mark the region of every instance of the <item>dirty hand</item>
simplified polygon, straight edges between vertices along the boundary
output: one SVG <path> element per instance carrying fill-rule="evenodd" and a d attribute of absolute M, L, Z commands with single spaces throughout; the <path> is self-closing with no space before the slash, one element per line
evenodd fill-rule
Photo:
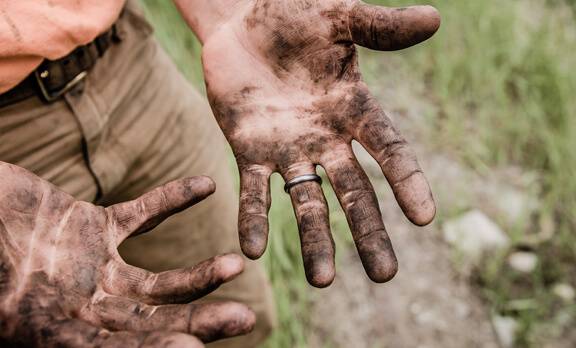
<path fill-rule="evenodd" d="M 180 269 L 156 274 L 125 264 L 117 252 L 117 246 L 130 235 L 146 232 L 171 215 L 189 207 L 214 192 L 214 183 L 207 177 L 188 178 L 169 183 L 132 201 L 105 208 L 78 201 L 22 168 L 0 162 L 0 346 L 29 347 L 199 347 L 205 342 L 249 332 L 254 324 L 254 314 L 240 303 L 185 304 L 205 295 L 242 272 L 243 262 L 240 256 L 231 254 L 213 258 L 189 269 Z"/>
<path fill-rule="evenodd" d="M 265 0 L 221 0 L 211 2 L 210 6 L 217 13 L 207 26 L 202 26 L 202 16 L 187 20 L 203 42 L 203 64 L 208 96 L 216 118 L 235 154 L 241 177 L 239 227 L 242 250 L 250 258 L 260 258 L 267 244 L 268 223 L 267 216 L 270 203 L 269 176 L 278 171 L 286 181 L 305 174 L 313 174 L 318 164 L 324 168 L 345 213 L 364 267 L 369 277 L 376 282 L 384 282 L 392 278 L 397 270 L 397 262 L 384 226 L 374 190 L 367 176 L 357 161 L 351 147 L 352 140 L 358 141 L 379 163 L 405 215 L 416 225 L 429 224 L 435 215 L 435 205 L 427 182 L 416 160 L 415 155 L 384 113 L 361 78 L 355 44 L 383 51 L 403 49 L 430 38 L 439 27 L 440 19 L 436 10 L 428 5 L 396 9 L 369 5 L 357 0 L 293 0 L 287 1 Z M 327 205 L 319 182 L 306 182 L 291 188 L 290 194 L 299 226 L 302 252 L 307 278 L 312 285 L 322 287 L 331 283 L 335 275 L 333 242 L 330 231 Z M 181 4 L 181 10 L 186 18 L 187 8 Z M 228 5 L 215 10 L 219 3 Z"/>

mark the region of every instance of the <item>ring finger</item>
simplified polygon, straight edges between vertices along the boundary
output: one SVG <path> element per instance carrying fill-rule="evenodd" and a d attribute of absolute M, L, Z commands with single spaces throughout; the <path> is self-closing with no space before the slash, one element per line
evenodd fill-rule
<path fill-rule="evenodd" d="M 325 287 L 331 284 L 335 275 L 335 264 L 334 259 L 335 253 L 334 244 L 330 230 L 328 206 L 319 181 L 304 181 L 296 184 L 288 188 L 298 225 L 300 236 L 303 261 L 307 278 L 310 284 L 316 287 Z M 283 173 L 285 181 L 289 182 L 304 175 L 315 174 L 315 167 L 311 164 L 307 164 Z"/>

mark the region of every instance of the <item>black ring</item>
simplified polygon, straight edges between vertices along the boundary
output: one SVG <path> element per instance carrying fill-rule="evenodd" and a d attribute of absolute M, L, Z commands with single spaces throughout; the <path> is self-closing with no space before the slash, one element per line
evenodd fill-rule
<path fill-rule="evenodd" d="M 313 181 L 318 182 L 321 186 L 322 182 L 322 181 L 321 177 L 315 174 L 307 174 L 299 176 L 298 176 L 292 179 L 285 184 L 284 189 L 286 193 L 289 193 L 290 189 L 295 186 L 299 184 L 304 182 Z"/>

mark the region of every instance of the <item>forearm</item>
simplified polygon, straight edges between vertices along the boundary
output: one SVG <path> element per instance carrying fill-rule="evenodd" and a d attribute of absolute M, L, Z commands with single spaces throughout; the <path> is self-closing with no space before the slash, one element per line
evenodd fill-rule
<path fill-rule="evenodd" d="M 203 44 L 209 36 L 232 14 L 237 11 L 239 6 L 247 2 L 244 0 L 173 0 L 176 6 L 186 22 Z"/>

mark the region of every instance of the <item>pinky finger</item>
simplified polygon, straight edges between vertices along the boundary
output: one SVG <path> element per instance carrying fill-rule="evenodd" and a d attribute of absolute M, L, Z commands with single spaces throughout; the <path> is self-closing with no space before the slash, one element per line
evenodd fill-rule
<path fill-rule="evenodd" d="M 95 344 L 95 347 L 112 348 L 179 348 L 183 347 L 190 348 L 202 348 L 204 346 L 200 340 L 193 336 L 181 333 L 165 332 L 114 332 L 100 344 Z"/>

